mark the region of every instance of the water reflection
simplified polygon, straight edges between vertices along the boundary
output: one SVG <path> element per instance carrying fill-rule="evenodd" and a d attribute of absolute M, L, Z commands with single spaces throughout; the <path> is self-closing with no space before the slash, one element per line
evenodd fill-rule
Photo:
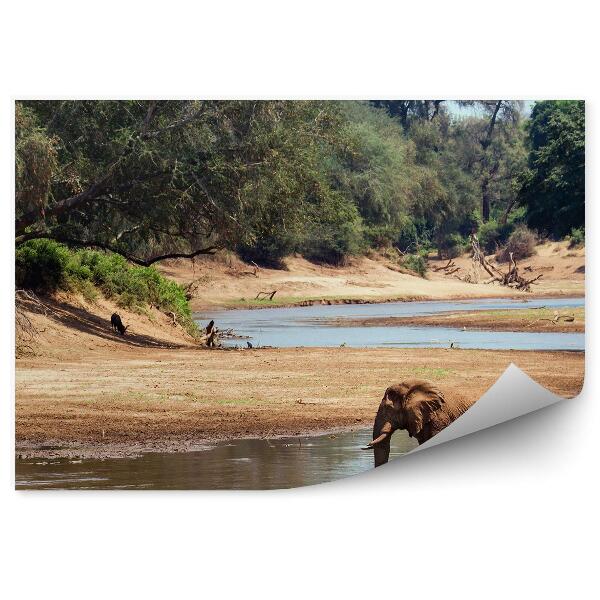
<path fill-rule="evenodd" d="M 321 483 L 353 475 L 373 467 L 373 453 L 359 449 L 371 440 L 371 429 L 363 429 L 359 431 L 320 436 L 285 438 L 268 440 L 258 439 L 238 440 L 200 452 L 178 453 L 149 453 L 138 458 L 122 459 L 70 461 L 66 459 L 43 461 L 36 459 L 21 459 L 16 462 L 16 489 L 260 489 L 288 488 Z M 393 435 L 391 458 L 399 456 L 416 447 L 416 442 L 404 431 L 398 431 Z"/>

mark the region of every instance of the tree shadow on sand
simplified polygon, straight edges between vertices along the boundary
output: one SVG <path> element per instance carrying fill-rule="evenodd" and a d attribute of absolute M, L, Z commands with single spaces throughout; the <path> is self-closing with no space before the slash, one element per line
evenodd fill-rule
<path fill-rule="evenodd" d="M 112 329 L 109 315 L 105 318 L 93 314 L 83 308 L 45 297 L 38 301 L 34 301 L 26 299 L 18 301 L 21 306 L 31 312 L 43 315 L 67 327 L 102 338 L 109 341 L 116 341 L 130 346 L 141 347 L 149 347 L 163 349 L 173 349 L 186 347 L 184 344 L 170 343 L 153 337 L 128 330 L 126 335 L 121 335 Z"/>

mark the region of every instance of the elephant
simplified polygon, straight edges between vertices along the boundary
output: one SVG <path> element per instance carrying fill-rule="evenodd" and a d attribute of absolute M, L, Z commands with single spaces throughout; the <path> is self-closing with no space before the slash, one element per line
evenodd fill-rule
<path fill-rule="evenodd" d="M 399 383 L 391 386 L 386 389 L 374 421 L 373 432 L 373 439 L 364 449 L 374 449 L 375 468 L 388 462 L 390 450 L 390 440 L 394 431 L 398 429 L 404 429 L 421 444 L 425 442 L 442 430 L 467 410 L 471 404 L 459 399 L 448 401 L 440 390 L 432 383 L 426 380 L 416 379 L 407 379 Z"/>

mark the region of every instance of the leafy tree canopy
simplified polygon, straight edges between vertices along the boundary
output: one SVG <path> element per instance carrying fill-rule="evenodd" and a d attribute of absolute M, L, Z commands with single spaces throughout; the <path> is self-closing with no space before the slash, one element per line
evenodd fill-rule
<path fill-rule="evenodd" d="M 485 223 L 490 242 L 506 239 L 515 224 L 524 219 L 534 227 L 560 236 L 583 224 L 584 115 L 582 102 L 544 102 L 536 104 L 529 126 L 522 118 L 520 102 L 504 100 L 462 102 L 478 106 L 477 115 L 458 119 L 443 100 L 381 100 L 366 102 L 307 101 L 32 101 L 16 103 L 16 244 L 45 237 L 72 246 L 111 250 L 144 267 L 167 257 L 189 257 L 227 247 L 249 260 L 277 266 L 288 253 L 299 252 L 312 259 L 335 263 L 374 246 L 396 245 L 404 251 L 436 247 L 440 254 L 457 252 L 467 235 Z"/>
<path fill-rule="evenodd" d="M 528 130 L 530 149 L 528 170 L 522 174 L 523 182 L 518 199 L 527 208 L 527 221 L 530 226 L 558 237 L 564 236 L 574 229 L 585 226 L 585 107 L 583 101 L 542 101 L 534 105 Z"/>

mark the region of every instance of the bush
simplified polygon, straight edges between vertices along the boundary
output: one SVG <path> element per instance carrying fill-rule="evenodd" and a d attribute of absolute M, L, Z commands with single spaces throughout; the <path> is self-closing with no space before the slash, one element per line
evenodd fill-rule
<path fill-rule="evenodd" d="M 499 247 L 506 243 L 514 229 L 514 224 L 510 222 L 503 225 L 499 224 L 496 220 L 490 220 L 487 222 L 480 225 L 478 232 L 478 236 L 481 248 L 482 248 L 486 255 L 492 254 L 498 251 Z"/>
<path fill-rule="evenodd" d="M 429 248 L 431 244 L 430 232 L 427 228 L 424 222 L 419 221 L 415 222 L 411 217 L 403 217 L 399 226 L 394 245 L 405 252 L 416 252 L 424 248 Z"/>
<path fill-rule="evenodd" d="M 470 242 L 457 233 L 453 233 L 446 238 L 442 243 L 439 249 L 442 258 L 450 259 L 458 257 L 467 251 L 470 246 Z"/>
<path fill-rule="evenodd" d="M 40 292 L 51 292 L 67 286 L 66 270 L 71 256 L 69 250 L 63 245 L 48 239 L 38 239 L 29 241 L 17 248 L 15 258 L 15 278 L 17 287 L 30 289 Z"/>
<path fill-rule="evenodd" d="M 427 269 L 427 264 L 425 258 L 420 254 L 409 254 L 404 256 L 402 262 L 403 266 L 413 271 L 419 275 L 419 276 L 424 277 L 426 273 Z"/>
<path fill-rule="evenodd" d="M 387 248 L 391 246 L 395 240 L 397 232 L 394 227 L 387 225 L 368 225 L 364 227 L 364 238 L 368 249 L 377 248 Z"/>
<path fill-rule="evenodd" d="M 534 254 L 536 245 L 538 241 L 537 235 L 524 225 L 518 225 L 510 235 L 506 244 L 496 255 L 496 259 L 503 262 L 510 261 L 510 254 L 512 253 L 514 259 L 521 259 L 526 258 Z"/>
<path fill-rule="evenodd" d="M 585 244 L 585 230 L 582 226 L 581 228 L 573 228 L 567 238 L 569 241 L 569 249 L 582 248 Z"/>
<path fill-rule="evenodd" d="M 344 263 L 348 256 L 357 254 L 361 248 L 361 234 L 357 227 L 357 224 L 352 222 L 340 223 L 337 228 L 322 226 L 318 226 L 311 228 L 311 232 L 305 237 L 301 250 L 304 257 L 311 261 L 324 263 L 332 265 L 340 265 Z"/>
<path fill-rule="evenodd" d="M 253 262 L 261 266 L 270 267 L 279 269 L 284 267 L 283 258 L 291 253 L 294 248 L 294 241 L 292 236 L 282 230 L 275 233 L 260 235 L 254 241 L 241 243 L 236 247 L 236 251 L 240 257 L 247 262 Z"/>
<path fill-rule="evenodd" d="M 152 267 L 132 266 L 120 255 L 88 250 L 71 251 L 65 246 L 51 240 L 41 239 L 27 242 L 16 250 L 16 286 L 43 292 L 51 292 L 59 289 L 82 292 L 89 301 L 94 298 L 98 288 L 106 298 L 115 300 L 118 305 L 139 311 L 150 304 L 165 312 L 174 312 L 189 333 L 194 334 L 196 330 L 184 289 L 176 283 L 167 279 Z"/>

